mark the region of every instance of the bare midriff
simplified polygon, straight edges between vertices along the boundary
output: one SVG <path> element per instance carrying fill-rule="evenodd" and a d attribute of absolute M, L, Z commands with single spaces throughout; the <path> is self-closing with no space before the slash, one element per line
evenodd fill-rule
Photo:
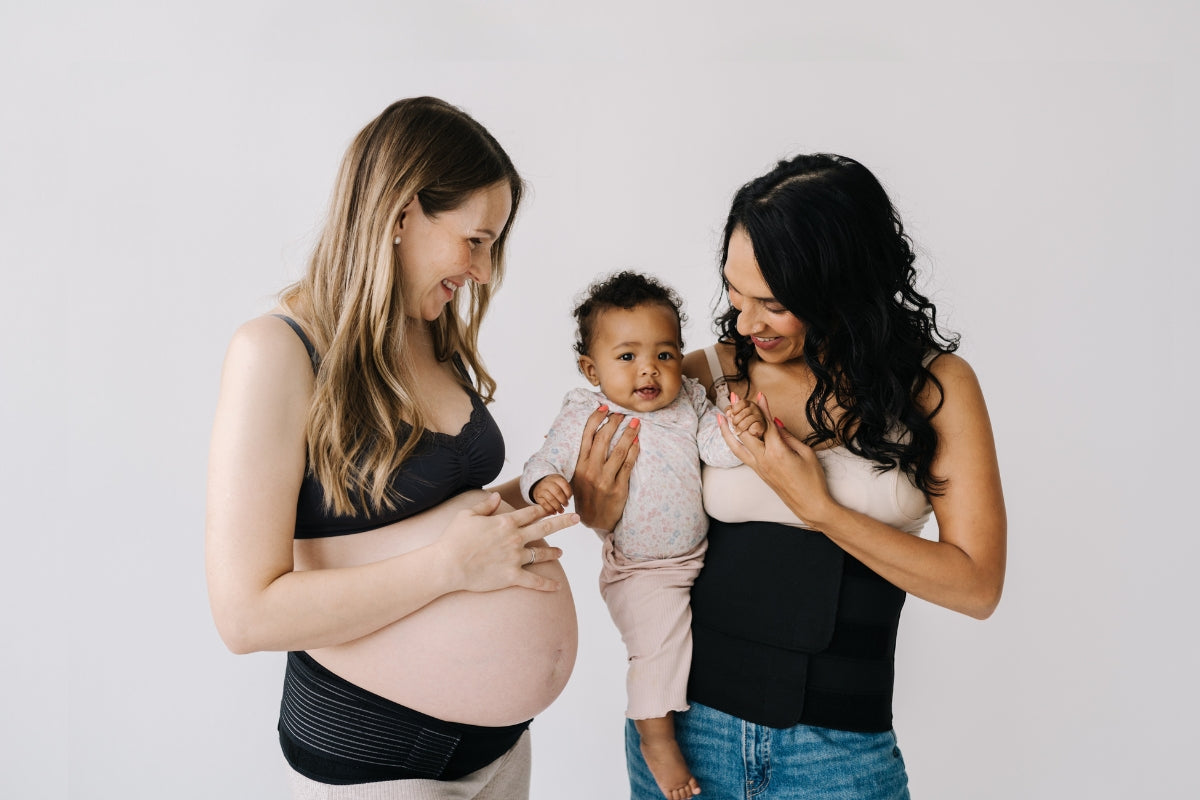
<path fill-rule="evenodd" d="M 458 592 L 442 596 L 420 610 L 373 633 L 345 644 L 309 651 L 311 656 L 337 675 L 380 696 L 443 720 L 488 726 L 504 726 L 528 720 L 546 708 L 563 691 L 572 670 L 577 650 L 577 621 L 572 597 L 563 568 L 555 560 L 527 568 L 560 584 L 558 592 L 543 592 L 515 587 L 486 593 Z M 479 504 L 485 493 L 471 490 L 421 514 L 383 528 L 357 534 L 294 542 L 296 570 L 343 567 L 369 563 L 415 550 L 435 541 L 457 511 Z"/>

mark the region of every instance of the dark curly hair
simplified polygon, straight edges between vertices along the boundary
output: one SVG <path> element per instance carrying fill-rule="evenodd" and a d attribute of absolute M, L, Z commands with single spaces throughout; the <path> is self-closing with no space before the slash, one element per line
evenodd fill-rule
<path fill-rule="evenodd" d="M 942 406 L 942 387 L 926 366 L 928 355 L 956 351 L 959 336 L 938 330 L 935 306 L 916 289 L 915 255 L 900 219 L 881 184 L 867 168 L 853 159 L 833 154 L 811 154 L 780 161 L 772 171 L 744 185 L 734 197 L 724 231 L 721 265 L 727 261 L 730 238 L 739 227 L 748 234 L 760 271 L 776 299 L 807 326 L 802 354 L 817 383 L 804 411 L 813 431 L 806 443 L 839 442 L 858 455 L 876 462 L 880 472 L 899 467 L 928 495 L 940 495 L 946 483 L 931 473 L 938 438 L 930 420 Z M 739 312 L 726 300 L 714 323 L 721 341 L 734 345 L 736 380 L 746 380 L 755 346 L 735 329 Z M 939 400 L 931 413 L 923 412 L 915 400 L 929 385 L 936 388 Z M 844 413 L 836 421 L 828 411 L 834 404 Z"/>
<path fill-rule="evenodd" d="M 657 304 L 669 309 L 676 315 L 678 326 L 679 348 L 683 349 L 682 328 L 688 319 L 682 309 L 682 301 L 676 292 L 655 279 L 633 271 L 623 271 L 592 283 L 572 312 L 577 322 L 577 337 L 574 348 L 579 355 L 587 355 L 593 337 L 596 320 L 601 311 L 616 308 L 630 310 L 639 306 Z"/>

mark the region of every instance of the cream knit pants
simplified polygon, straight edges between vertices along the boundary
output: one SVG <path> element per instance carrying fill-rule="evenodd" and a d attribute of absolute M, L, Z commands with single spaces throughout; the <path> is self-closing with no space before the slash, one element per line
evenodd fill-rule
<path fill-rule="evenodd" d="M 294 800 L 528 800 L 529 795 L 531 760 L 530 732 L 527 730 L 510 750 L 490 764 L 457 780 L 445 781 L 418 779 L 387 781 L 348 785 L 329 785 L 312 780 L 287 767 Z"/>
<path fill-rule="evenodd" d="M 694 550 L 672 558 L 637 562 L 626 558 L 613 546 L 613 537 L 611 533 L 603 535 L 600 591 L 627 647 L 628 660 L 626 716 L 631 719 L 661 718 L 669 712 L 687 710 L 686 693 L 692 646 L 691 633 L 690 589 L 702 566 L 708 542 L 704 539 Z"/>

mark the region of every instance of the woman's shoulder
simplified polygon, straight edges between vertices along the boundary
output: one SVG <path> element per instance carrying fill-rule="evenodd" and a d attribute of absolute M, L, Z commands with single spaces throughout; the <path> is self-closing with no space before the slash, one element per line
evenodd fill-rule
<path fill-rule="evenodd" d="M 304 322 L 286 313 L 278 307 L 259 316 L 254 317 L 242 323 L 234 332 L 233 340 L 247 345 L 266 346 L 289 339 L 299 340 L 299 336 L 293 325 L 305 331 L 306 327 Z"/>
<path fill-rule="evenodd" d="M 279 315 L 275 311 L 249 320 L 238 327 L 234 332 L 226 353 L 226 366 L 253 371 L 261 376 L 276 379 L 292 375 L 307 375 L 310 382 L 318 363 L 317 357 L 302 323 L 292 318 Z"/>
<path fill-rule="evenodd" d="M 297 477 L 303 474 L 306 421 L 314 390 L 314 374 L 304 345 L 284 321 L 265 316 L 246 321 L 233 333 L 223 364 L 213 434 L 213 453 L 220 453 L 221 471 L 230 470 L 230 476 L 247 465 L 295 468 Z"/>
<path fill-rule="evenodd" d="M 976 375 L 970 364 L 962 357 L 956 353 L 950 352 L 942 352 L 934 355 L 927 363 L 927 367 L 932 375 L 943 383 L 948 381 L 952 383 L 963 381 L 978 383 Z"/>
<path fill-rule="evenodd" d="M 961 413 L 973 414 L 983 406 L 982 390 L 977 375 L 967 360 L 955 353 L 939 353 L 927 365 L 937 384 L 928 383 L 917 397 L 918 404 L 933 415 L 936 426 L 938 416 L 956 417 Z"/>

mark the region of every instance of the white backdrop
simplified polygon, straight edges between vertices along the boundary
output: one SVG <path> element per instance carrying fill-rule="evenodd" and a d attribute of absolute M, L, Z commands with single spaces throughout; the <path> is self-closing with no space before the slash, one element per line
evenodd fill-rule
<path fill-rule="evenodd" d="M 343 150 L 355 132 L 394 98 L 432 93 L 466 108 L 503 142 L 532 189 L 512 238 L 509 276 L 485 328 L 484 354 L 502 390 L 493 409 L 508 439 L 508 478 L 536 446 L 564 391 L 578 382 L 569 345 L 571 299 L 597 273 L 628 267 L 657 273 L 687 298 L 691 346 L 709 343 L 718 233 L 734 189 L 785 155 L 823 149 L 862 159 L 889 188 L 919 248 L 925 282 L 982 380 L 994 420 L 1011 523 L 1007 593 L 995 617 L 981 624 L 911 599 L 901 627 L 895 720 L 917 798 L 1194 797 L 1198 652 L 1190 584 L 1200 547 L 1186 501 L 1196 482 L 1196 279 L 1198 15 L 1191 2 L 1044 0 L 983 4 L 949 2 L 652 2 L 564 3 L 419 3 L 208 2 L 4 3 L 0 8 L 0 395 L 5 556 L 0 574 L 4 699 L 0 720 L 0 796 L 7 798 L 285 797 L 274 727 L 284 657 L 228 655 L 210 621 L 201 566 L 206 445 L 224 348 L 235 326 L 270 307 L 274 293 L 300 273 Z M 615 798 L 626 794 L 622 756 L 623 650 L 595 589 L 597 544 L 585 529 L 557 534 L 578 603 L 582 642 L 574 677 L 559 701 L 535 721 L 534 798 Z"/>

